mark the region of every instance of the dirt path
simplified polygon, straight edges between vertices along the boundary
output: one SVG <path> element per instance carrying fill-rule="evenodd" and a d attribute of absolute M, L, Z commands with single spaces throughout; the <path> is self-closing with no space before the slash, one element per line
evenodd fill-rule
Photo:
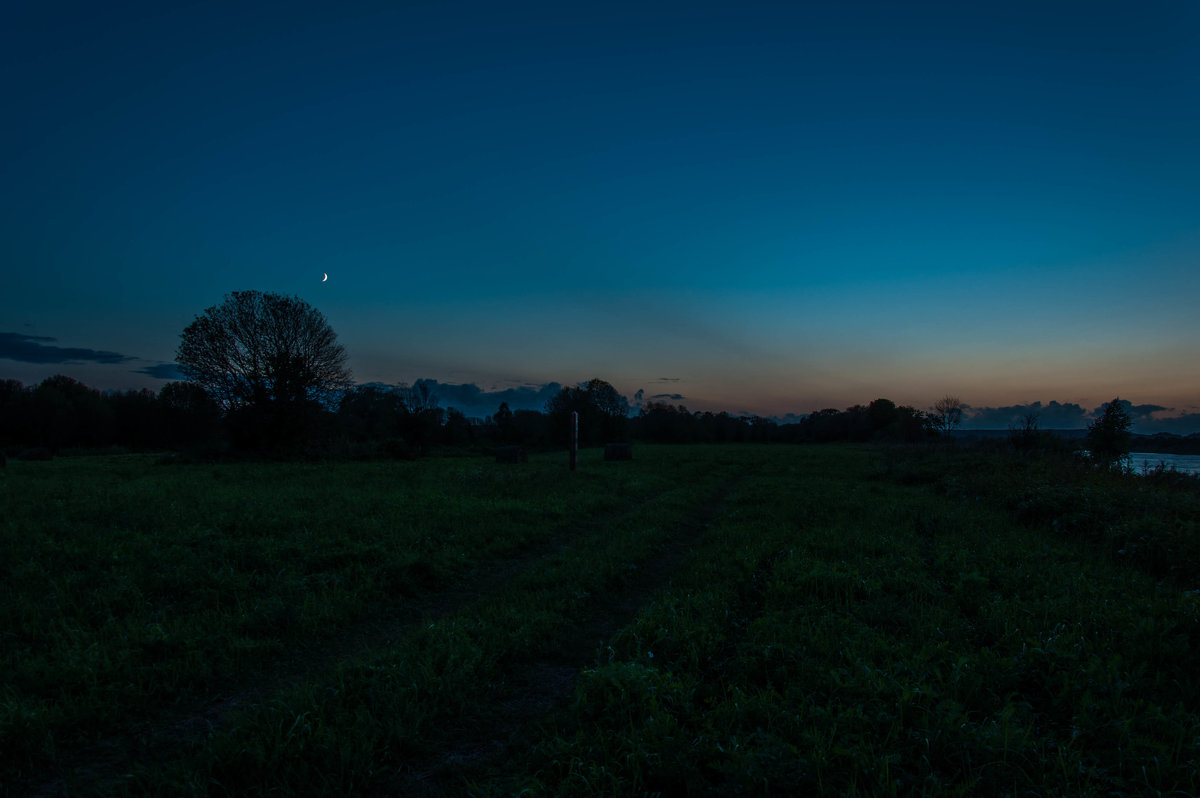
<path fill-rule="evenodd" d="M 477 707 L 450 723 L 441 739 L 429 741 L 436 753 L 422 760 L 407 763 L 400 773 L 375 785 L 375 796 L 410 795 L 442 796 L 462 794 L 461 771 L 482 774 L 530 736 L 534 725 L 571 693 L 578 672 L 594 663 L 601 645 L 634 618 L 638 610 L 663 587 L 722 509 L 736 482 L 724 485 L 720 494 L 701 507 L 681 527 L 671 542 L 651 559 L 638 564 L 635 573 L 620 592 L 596 595 L 573 633 L 508 680 L 498 701 Z"/>
<path fill-rule="evenodd" d="M 418 596 L 399 599 L 381 607 L 374 616 L 350 625 L 339 636 L 317 640 L 313 645 L 285 659 L 264 663 L 259 670 L 261 677 L 232 683 L 207 701 L 186 703 L 165 708 L 157 718 L 63 756 L 61 768 L 39 780 L 0 785 L 0 793 L 50 798 L 72 796 L 71 784 L 100 784 L 114 781 L 131 771 L 134 763 L 169 760 L 182 754 L 190 744 L 223 727 L 231 713 L 244 705 L 256 703 L 290 684 L 308 681 L 339 663 L 387 644 L 419 621 L 439 618 L 492 594 L 545 559 L 636 514 L 667 494 L 666 490 L 617 511 L 602 514 L 558 528 L 547 540 L 530 546 L 510 559 L 486 562 L 445 588 Z M 534 693 L 545 682 L 553 683 L 553 672 L 531 683 Z"/>

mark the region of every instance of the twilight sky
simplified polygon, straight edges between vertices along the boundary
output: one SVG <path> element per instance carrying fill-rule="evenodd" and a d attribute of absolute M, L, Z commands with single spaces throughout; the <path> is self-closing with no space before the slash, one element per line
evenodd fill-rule
<path fill-rule="evenodd" d="M 1200 3 L 1190 2 L 492 3 L 36 3 L 10 6 L 0 33 L 0 75 L 6 118 L 0 129 L 0 376 L 31 382 L 62 372 L 97 388 L 161 387 L 184 325 L 235 289 L 294 293 L 323 311 L 347 349 L 356 380 L 394 383 L 426 378 L 488 392 L 604 378 L 628 396 L 668 394 L 692 408 L 781 415 L 887 399 L 925 409 L 947 392 L 982 410 L 1028 405 L 1093 408 L 1119 394 L 1178 432 L 1200 429 L 1200 170 Z"/>

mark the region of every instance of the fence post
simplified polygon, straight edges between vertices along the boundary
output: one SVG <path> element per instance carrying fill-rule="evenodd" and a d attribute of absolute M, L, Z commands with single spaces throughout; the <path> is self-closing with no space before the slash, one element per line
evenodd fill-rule
<path fill-rule="evenodd" d="M 570 445 L 569 466 L 571 471 L 575 471 L 577 466 L 578 434 L 578 412 L 572 411 L 570 417 Z"/>

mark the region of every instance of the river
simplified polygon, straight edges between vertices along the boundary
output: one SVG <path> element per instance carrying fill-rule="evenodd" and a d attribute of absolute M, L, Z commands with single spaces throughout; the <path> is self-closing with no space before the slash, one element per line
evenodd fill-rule
<path fill-rule="evenodd" d="M 1163 463 L 1168 468 L 1173 468 L 1181 473 L 1200 474 L 1200 455 L 1194 454 L 1177 454 L 1142 452 L 1132 452 L 1129 456 L 1129 461 L 1135 473 L 1141 473 L 1145 469 L 1152 469 Z"/>

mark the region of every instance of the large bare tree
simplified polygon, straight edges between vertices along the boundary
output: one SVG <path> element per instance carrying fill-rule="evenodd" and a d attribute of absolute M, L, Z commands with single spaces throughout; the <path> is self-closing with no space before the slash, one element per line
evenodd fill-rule
<path fill-rule="evenodd" d="M 334 393 L 350 386 L 350 373 L 346 365 L 347 355 L 322 313 L 299 298 L 255 291 L 242 291 L 228 294 L 221 304 L 208 308 L 183 330 L 176 358 L 181 371 L 187 378 L 203 387 L 226 411 L 244 407 L 294 405 L 312 401 L 327 403 Z"/>
<path fill-rule="evenodd" d="M 937 428 L 945 433 L 950 433 L 960 424 L 963 418 L 965 405 L 955 396 L 948 395 L 934 402 L 932 417 Z"/>

